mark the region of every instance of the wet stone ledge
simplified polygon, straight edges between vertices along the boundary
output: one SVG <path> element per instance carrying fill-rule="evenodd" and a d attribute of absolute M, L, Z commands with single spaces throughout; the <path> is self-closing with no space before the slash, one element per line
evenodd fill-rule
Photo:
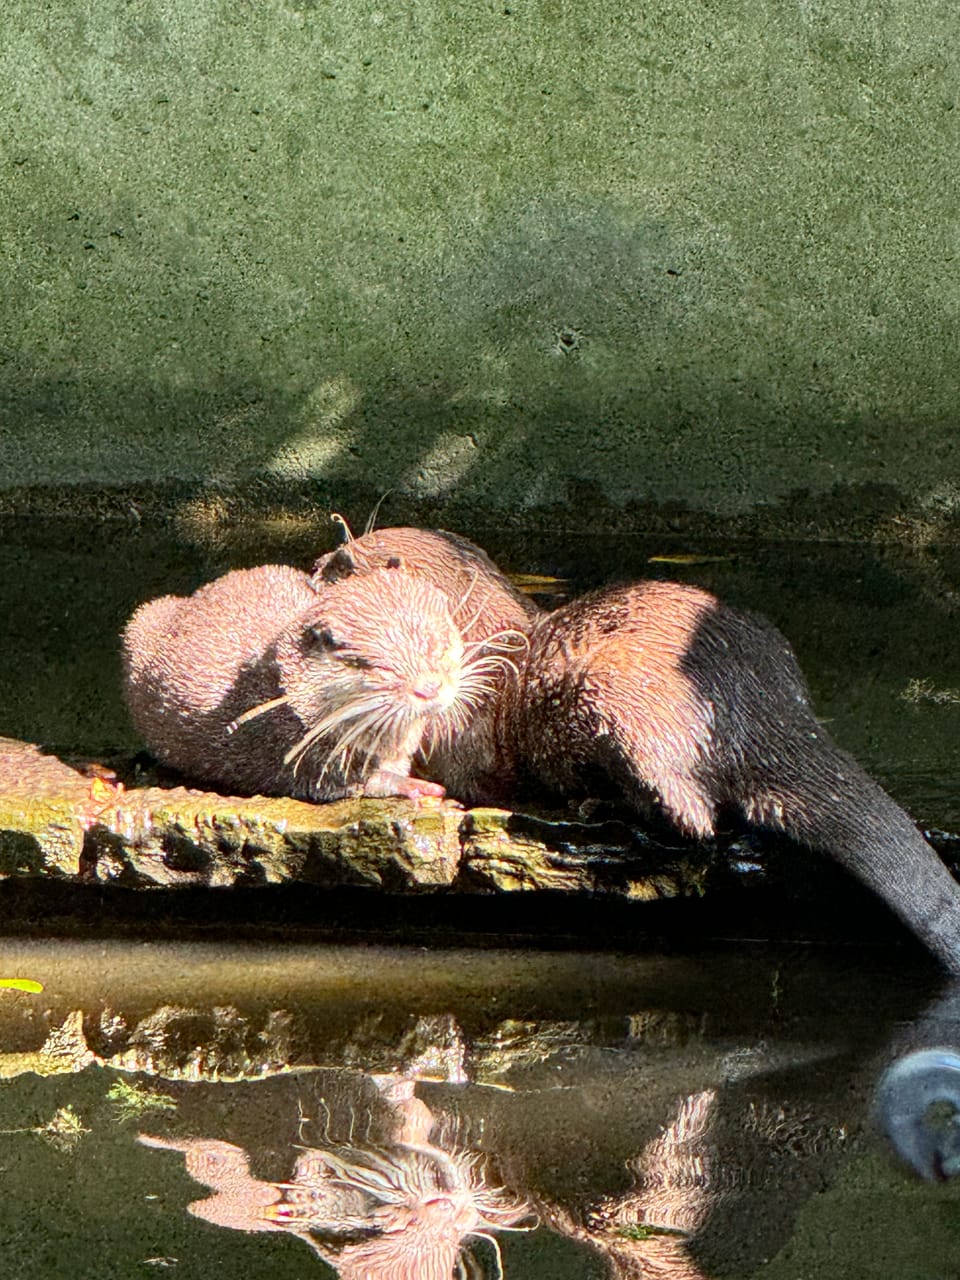
<path fill-rule="evenodd" d="M 353 800 L 317 805 L 288 799 L 227 797 L 177 786 L 126 787 L 109 771 L 95 764 L 75 767 L 29 743 L 0 738 L 0 877 L 42 877 L 139 889 L 253 886 L 300 883 L 329 888 L 365 886 L 402 894 L 441 890 L 480 894 L 555 890 L 643 901 L 704 894 L 717 851 L 704 846 L 661 847 L 622 822 L 583 823 L 534 817 L 497 809 L 465 810 L 453 801 Z"/>

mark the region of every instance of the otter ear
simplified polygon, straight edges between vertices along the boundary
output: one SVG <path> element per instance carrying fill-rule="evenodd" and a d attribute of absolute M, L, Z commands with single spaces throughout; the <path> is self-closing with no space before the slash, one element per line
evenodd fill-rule
<path fill-rule="evenodd" d="M 335 582 L 352 574 L 356 569 L 356 562 L 346 547 L 342 547 L 321 558 L 314 567 L 313 574 L 314 579 L 326 582 Z"/>

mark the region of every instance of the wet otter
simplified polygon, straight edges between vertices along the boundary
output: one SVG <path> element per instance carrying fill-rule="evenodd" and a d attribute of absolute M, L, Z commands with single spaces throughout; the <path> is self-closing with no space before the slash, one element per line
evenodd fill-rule
<path fill-rule="evenodd" d="M 758 615 L 730 608 L 705 591 L 674 583 L 651 581 L 585 596 L 546 616 L 533 628 L 516 704 L 507 714 L 512 770 L 565 792 L 576 791 L 598 773 L 615 781 L 623 797 L 638 811 L 655 803 L 680 830 L 696 838 L 713 834 L 719 814 L 732 812 L 754 825 L 782 832 L 807 846 L 830 854 L 883 898 L 949 969 L 960 972 L 960 887 L 906 813 L 831 739 L 812 713 L 807 686 L 789 643 L 774 626 Z"/>
<path fill-rule="evenodd" d="M 134 724 L 151 750 L 163 761 L 199 782 L 245 793 L 281 794 L 323 801 L 346 795 L 443 795 L 442 785 L 410 776 L 412 758 L 427 730 L 441 743 L 466 722 L 471 705 L 482 696 L 489 671 L 471 663 L 443 596 L 427 581 L 389 567 L 377 568 L 330 588 L 312 584 L 307 574 L 286 566 L 268 565 L 227 574 L 185 598 L 168 596 L 148 602 L 136 611 L 123 633 L 125 696 Z"/>
<path fill-rule="evenodd" d="M 510 791 L 504 787 L 495 719 L 504 681 L 511 679 L 526 646 L 526 634 L 542 610 L 515 587 L 480 547 L 452 532 L 396 526 L 373 531 L 348 541 L 316 562 L 313 570 L 315 583 L 332 583 L 398 563 L 442 592 L 463 639 L 467 655 L 477 666 L 477 680 L 485 670 L 487 683 L 474 699 L 468 719 L 452 740 L 428 732 L 419 773 L 440 781 L 457 798 L 480 793 L 506 801 Z"/>
<path fill-rule="evenodd" d="M 651 581 L 592 593 L 549 613 L 527 612 L 525 625 L 517 613 L 510 625 L 526 629 L 527 650 L 517 658 L 518 678 L 506 679 L 468 736 L 456 737 L 451 751 L 427 759 L 422 770 L 464 803 L 503 803 L 531 782 L 565 795 L 592 794 L 611 783 L 632 808 L 644 814 L 657 808 L 684 834 L 702 838 L 714 833 L 719 814 L 732 812 L 754 825 L 775 830 L 831 855 L 873 889 L 951 970 L 960 973 L 960 888 L 906 813 L 826 733 L 813 714 L 806 684 L 789 643 L 769 622 L 754 614 L 729 608 L 705 591 L 675 583 Z M 358 573 L 399 549 L 399 531 L 386 529 L 353 541 L 347 549 Z M 461 590 L 460 568 L 447 589 L 442 568 L 416 565 L 455 602 Z"/>

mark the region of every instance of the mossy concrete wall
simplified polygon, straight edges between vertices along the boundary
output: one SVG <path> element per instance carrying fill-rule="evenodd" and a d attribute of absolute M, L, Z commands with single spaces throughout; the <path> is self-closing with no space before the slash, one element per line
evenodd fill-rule
<path fill-rule="evenodd" d="M 57 5 L 12 4 L 3 16 L 0 349 L 0 491 L 180 481 L 222 488 L 278 479 L 344 502 L 351 493 L 391 490 L 427 501 L 458 495 L 478 510 L 516 512 L 593 495 L 616 506 L 675 503 L 728 516 L 809 494 L 883 493 L 886 505 L 922 513 L 956 506 L 960 415 L 960 26 L 952 0 L 654 0 L 642 6 L 606 0 L 380 0 L 221 0 L 61 0 Z"/>

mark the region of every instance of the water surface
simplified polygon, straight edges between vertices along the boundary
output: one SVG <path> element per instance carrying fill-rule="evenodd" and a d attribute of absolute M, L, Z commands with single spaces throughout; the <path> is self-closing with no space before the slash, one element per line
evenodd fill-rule
<path fill-rule="evenodd" d="M 922 971 L 838 963 L 817 953 L 756 949 L 675 957 L 405 948 L 33 941 L 0 944 L 0 974 L 41 980 L 43 994 L 0 992 L 0 1170 L 0 1268 L 18 1280 L 172 1274 L 182 1277 L 436 1276 L 578 1277 L 922 1277 L 952 1275 L 960 1250 L 960 1187 L 933 1188 L 913 1182 L 888 1158 L 868 1121 L 869 1098 L 878 1067 L 907 1046 L 960 1037 L 959 993 Z"/>

